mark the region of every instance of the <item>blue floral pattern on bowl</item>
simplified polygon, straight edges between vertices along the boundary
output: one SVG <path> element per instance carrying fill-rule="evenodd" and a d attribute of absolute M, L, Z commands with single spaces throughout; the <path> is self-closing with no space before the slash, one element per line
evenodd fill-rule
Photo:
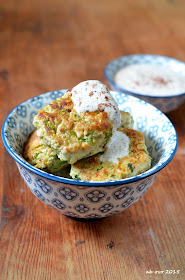
<path fill-rule="evenodd" d="M 150 96 L 144 95 L 134 92 L 129 91 L 117 85 L 114 81 L 114 77 L 117 71 L 127 66 L 134 64 L 145 64 L 160 65 L 172 70 L 184 76 L 185 79 L 185 63 L 172 58 L 163 56 L 147 54 L 137 54 L 133 55 L 129 55 L 120 57 L 108 63 L 105 69 L 104 73 L 107 80 L 111 86 L 113 90 L 125 93 L 139 98 L 153 105 L 163 112 L 167 113 L 168 112 L 174 110 L 180 106 L 185 100 L 185 92 L 178 95 L 172 95 L 164 97 L 158 96 Z M 123 103 L 124 99 L 121 99 Z"/>
<path fill-rule="evenodd" d="M 114 97 L 117 101 L 120 109 L 126 111 L 131 112 L 135 121 L 135 129 L 142 131 L 144 133 L 149 152 L 152 158 L 152 168 L 144 173 L 134 177 L 117 181 L 105 182 L 87 182 L 74 180 L 56 176 L 45 172 L 35 168 L 26 162 L 22 156 L 23 146 L 28 136 L 34 129 L 32 122 L 33 117 L 38 109 L 49 103 L 54 99 L 63 95 L 67 90 L 58 90 L 60 91 L 49 92 L 28 100 L 19 105 L 9 114 L 4 122 L 2 129 L 2 139 L 7 150 L 16 162 L 20 173 L 26 184 L 34 195 L 42 202 L 65 215 L 74 219 L 79 219 L 90 220 L 102 218 L 121 212 L 139 200 L 146 192 L 154 182 L 160 170 L 170 162 L 176 152 L 177 144 L 177 135 L 173 125 L 165 115 L 156 108 L 142 100 L 119 92 L 111 92 Z"/>

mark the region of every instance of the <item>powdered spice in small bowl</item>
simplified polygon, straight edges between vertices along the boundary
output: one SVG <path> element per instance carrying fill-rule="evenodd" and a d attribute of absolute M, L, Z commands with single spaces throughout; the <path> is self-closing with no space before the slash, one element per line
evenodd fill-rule
<path fill-rule="evenodd" d="M 175 59 L 163 56 L 151 55 L 130 55 L 121 57 L 114 60 L 107 65 L 105 69 L 105 75 L 112 88 L 112 89 L 138 97 L 152 104 L 165 113 L 173 110 L 179 107 L 185 100 L 185 63 L 179 61 Z"/>

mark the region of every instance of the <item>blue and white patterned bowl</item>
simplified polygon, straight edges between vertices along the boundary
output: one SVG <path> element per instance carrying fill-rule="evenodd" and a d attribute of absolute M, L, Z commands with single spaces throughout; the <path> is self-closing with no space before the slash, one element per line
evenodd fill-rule
<path fill-rule="evenodd" d="M 185 80 L 185 63 L 169 57 L 156 55 L 146 54 L 136 54 L 134 55 L 129 55 L 120 57 L 110 62 L 105 68 L 105 76 L 110 85 L 113 90 L 125 93 L 134 96 L 143 100 L 153 105 L 163 112 L 167 113 L 179 107 L 185 100 L 185 92 L 178 94 L 161 97 L 156 95 L 152 96 L 147 95 L 129 91 L 119 86 L 115 83 L 114 78 L 116 72 L 122 68 L 135 64 L 142 64 L 159 65 L 165 67 L 174 71 L 184 76 Z"/>
<path fill-rule="evenodd" d="M 18 167 L 20 173 L 32 193 L 47 205 L 59 211 L 66 216 L 77 219 L 92 219 L 103 218 L 121 212 L 139 200 L 146 192 L 150 187 L 156 178 L 159 171 L 169 163 L 175 154 L 177 146 L 177 135 L 173 125 L 165 115 L 153 106 L 137 98 L 124 94 L 116 92 L 111 92 L 114 97 L 117 101 L 121 110 L 128 111 L 133 115 L 135 122 L 135 129 L 139 130 L 144 133 L 149 152 L 152 158 L 152 168 L 144 173 L 134 177 L 117 181 L 105 182 L 92 182 L 78 181 L 60 177 L 47 173 L 35 168 L 26 162 L 22 156 L 23 145 L 29 135 L 33 130 L 32 120 L 38 109 L 64 94 L 67 90 L 58 90 L 60 91 L 49 92 L 30 99 L 22 103 L 12 110 L 5 120 L 2 129 L 2 136 L 3 142 L 8 152 L 14 159 Z"/>

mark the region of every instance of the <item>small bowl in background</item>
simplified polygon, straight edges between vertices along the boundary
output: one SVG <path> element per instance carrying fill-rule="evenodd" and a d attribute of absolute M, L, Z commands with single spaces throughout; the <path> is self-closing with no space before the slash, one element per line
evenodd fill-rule
<path fill-rule="evenodd" d="M 5 147 L 17 164 L 20 174 L 23 178 L 26 184 L 33 194 L 45 204 L 57 210 L 65 216 L 76 219 L 89 220 L 104 218 L 122 211 L 129 207 L 140 199 L 152 185 L 161 169 L 165 167 L 171 160 L 175 154 L 177 147 L 177 135 L 174 126 L 164 114 L 156 108 L 140 99 L 124 94 L 117 92 L 110 92 L 118 103 L 120 110 L 127 111 L 133 116 L 135 123 L 134 128 L 140 131 L 145 135 L 146 143 L 149 152 L 152 159 L 152 165 L 151 169 L 139 175 L 122 180 L 106 182 L 93 182 L 79 181 L 56 176 L 45 172 L 33 167 L 22 157 L 23 146 L 29 135 L 34 129 L 32 122 L 34 116 L 38 110 L 64 94 L 67 90 L 58 90 L 60 91 L 49 92 L 35 97 L 23 102 L 11 111 L 5 120 L 2 129 L 2 137 Z"/>
<path fill-rule="evenodd" d="M 146 64 L 162 66 L 184 76 L 185 81 L 185 63 L 182 62 L 175 59 L 163 56 L 147 54 L 136 54 L 134 55 L 128 55 L 117 58 L 106 65 L 104 73 L 106 78 L 110 85 L 113 90 L 128 94 L 134 96 L 143 100 L 153 105 L 163 112 L 166 113 L 176 109 L 185 101 L 185 91 L 179 94 L 171 94 L 166 96 L 157 95 L 153 96 L 130 91 L 121 87 L 116 83 L 114 79 L 115 75 L 119 70 L 123 68 L 131 65 Z"/>

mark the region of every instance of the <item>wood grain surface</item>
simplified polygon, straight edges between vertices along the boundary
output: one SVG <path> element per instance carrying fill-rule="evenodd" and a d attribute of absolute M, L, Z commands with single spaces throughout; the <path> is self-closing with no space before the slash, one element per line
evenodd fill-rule
<path fill-rule="evenodd" d="M 0 280 L 11 280 L 43 280 L 48 279 L 61 280 L 87 280 L 118 280 L 163 279 L 168 280 L 185 279 L 185 133 L 185 103 L 181 107 L 167 115 L 174 124 L 178 134 L 179 140 L 178 150 L 174 158 L 167 167 L 162 170 L 152 187 L 142 199 L 130 208 L 121 213 L 98 222 L 76 222 L 65 217 L 41 203 L 29 190 L 19 175 L 17 168 L 13 160 L 6 151 L 0 140 L 0 192 L 1 214 L 0 237 Z M 105 83 L 104 68 L 109 61 L 119 56 L 137 53 L 149 53 L 170 56 L 185 62 L 185 2 L 181 0 L 139 0 L 96 0 L 92 1 L 78 0 L 51 0 L 34 0 L 30 1 L 18 0 L 1 0 L 0 5 L 0 111 L 1 125 L 8 112 L 24 100 L 45 92 L 63 88 L 69 88 L 84 80 L 91 79 L 98 79 Z M 149 271 L 181 270 L 179 274 L 145 274 Z"/>

